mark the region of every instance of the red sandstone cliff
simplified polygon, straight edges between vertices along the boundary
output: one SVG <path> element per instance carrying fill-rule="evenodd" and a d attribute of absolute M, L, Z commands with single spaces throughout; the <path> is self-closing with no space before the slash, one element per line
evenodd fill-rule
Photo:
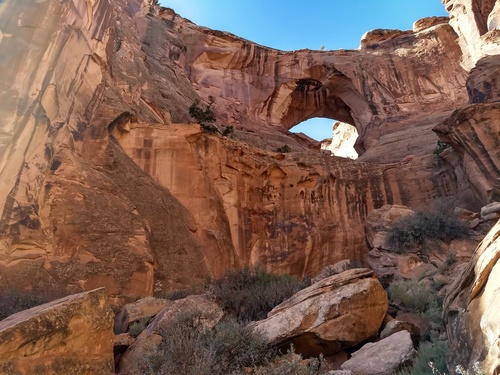
<path fill-rule="evenodd" d="M 421 206 L 439 197 L 456 196 L 466 204 L 484 201 L 495 173 L 486 176 L 479 189 L 471 189 L 476 182 L 461 162 L 452 163 L 432 154 L 438 137 L 430 130 L 457 109 L 467 105 L 466 72 L 461 65 L 462 52 L 454 30 L 443 18 L 420 20 L 412 31 L 366 33 L 359 51 L 277 51 L 228 34 L 196 26 L 167 9 L 140 0 L 48 2 L 27 5 L 24 1 L 8 3 L 0 21 L 3 38 L 0 42 L 2 84 L 0 155 L 0 204 L 1 218 L 0 283 L 24 287 L 86 289 L 104 285 L 115 301 L 201 281 L 206 276 L 219 274 L 229 267 L 260 263 L 270 270 L 300 275 L 315 274 L 326 265 L 345 258 L 363 260 L 366 253 L 363 228 L 366 213 L 387 203 Z M 286 132 L 296 124 L 313 116 L 331 117 L 355 125 L 360 133 L 357 148 L 362 154 L 358 162 L 323 155 L 315 142 Z M 207 99 L 210 94 L 217 98 L 214 106 L 219 124 L 236 127 L 232 139 L 202 132 L 198 125 L 180 125 L 190 121 L 188 108 L 196 98 Z M 274 150 L 287 143 L 294 152 L 282 155 Z M 459 154 L 461 146 L 449 141 Z"/>

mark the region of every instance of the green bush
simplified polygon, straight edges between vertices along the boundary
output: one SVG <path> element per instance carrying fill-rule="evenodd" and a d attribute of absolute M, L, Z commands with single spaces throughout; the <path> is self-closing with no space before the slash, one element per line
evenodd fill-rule
<path fill-rule="evenodd" d="M 151 319 L 150 317 L 147 317 L 143 318 L 138 321 L 132 323 L 129 327 L 128 332 L 132 337 L 136 337 L 140 335 L 144 330 Z"/>
<path fill-rule="evenodd" d="M 234 127 L 232 126 L 226 126 L 222 134 L 223 136 L 230 137 L 234 134 Z"/>
<path fill-rule="evenodd" d="M 418 211 L 411 215 L 405 217 L 391 227 L 386 236 L 386 243 L 391 250 L 400 253 L 413 248 L 421 248 L 426 242 L 438 240 L 445 241 L 466 238 L 469 231 L 467 225 L 459 221 L 456 216 L 452 212 L 445 210 L 435 211 Z"/>
<path fill-rule="evenodd" d="M 423 313 L 438 305 L 438 299 L 434 291 L 429 288 L 425 285 L 420 283 L 415 280 L 406 280 L 402 281 L 395 281 L 388 287 L 389 297 L 392 302 L 396 303 L 409 311 L 417 313 Z"/>
<path fill-rule="evenodd" d="M 429 323 L 429 330 L 426 332 L 422 332 L 422 338 L 426 339 L 433 335 L 438 335 L 443 328 L 441 319 L 442 311 L 442 300 L 437 296 L 436 291 L 427 286 L 425 283 L 420 283 L 415 280 L 405 280 L 403 281 L 396 281 L 391 284 L 388 289 L 389 298 L 392 303 L 397 305 L 404 311 L 408 311 L 420 315 L 422 319 Z"/>
<path fill-rule="evenodd" d="M 436 148 L 433 153 L 436 155 L 438 155 L 444 151 L 446 149 L 450 147 L 446 142 L 439 140 L 438 139 Z"/>
<path fill-rule="evenodd" d="M 190 116 L 200 124 L 203 128 L 208 127 L 206 128 L 214 127 L 213 125 L 209 125 L 216 121 L 216 116 L 211 108 L 215 100 L 213 96 L 208 96 L 208 104 L 203 109 L 200 105 L 200 101 L 198 98 L 189 108 L 189 112 Z"/>
<path fill-rule="evenodd" d="M 270 310 L 300 290 L 309 285 L 307 281 L 301 281 L 289 275 L 278 275 L 269 273 L 257 268 L 251 269 L 247 267 L 234 271 L 229 271 L 221 278 L 210 282 L 209 291 L 219 305 L 228 313 L 235 317 L 241 323 L 245 324 L 250 321 L 264 319 Z"/>
<path fill-rule="evenodd" d="M 446 360 L 448 349 L 447 343 L 444 341 L 437 341 L 435 342 L 425 342 L 421 343 L 418 349 L 418 353 L 411 367 L 405 369 L 399 372 L 398 375 L 422 375 L 437 374 L 438 372 L 433 371 L 439 371 L 439 373 L 443 374 L 447 371 Z M 432 369 L 430 364 L 431 362 L 434 369 Z"/>
<path fill-rule="evenodd" d="M 149 353 L 138 365 L 141 374 L 150 375 L 154 374 L 169 375 L 219 375 L 232 374 L 246 367 L 254 367 L 263 364 L 271 357 L 272 351 L 268 349 L 263 339 L 248 329 L 241 326 L 234 319 L 220 322 L 213 330 L 206 329 L 203 325 L 203 321 L 208 318 L 201 312 L 189 312 L 181 315 L 174 321 L 166 327 L 160 333 L 163 339 L 159 347 L 154 351 Z"/>
<path fill-rule="evenodd" d="M 284 153 L 290 153 L 292 151 L 291 147 L 286 144 L 276 150 L 277 152 Z"/>

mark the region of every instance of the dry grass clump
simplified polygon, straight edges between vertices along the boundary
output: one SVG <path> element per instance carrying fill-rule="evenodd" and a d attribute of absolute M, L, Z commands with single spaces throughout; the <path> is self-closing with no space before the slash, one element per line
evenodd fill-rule
<path fill-rule="evenodd" d="M 305 287 L 309 286 L 309 281 L 302 281 L 294 277 L 287 275 L 278 275 L 267 272 L 259 268 L 250 268 L 246 267 L 241 269 L 233 271 L 228 271 L 224 276 L 219 279 L 211 281 L 208 288 L 210 293 L 218 304 L 229 314 L 235 317 L 240 323 L 245 324 L 251 321 L 258 320 L 266 318 L 268 312 L 286 299 Z"/>

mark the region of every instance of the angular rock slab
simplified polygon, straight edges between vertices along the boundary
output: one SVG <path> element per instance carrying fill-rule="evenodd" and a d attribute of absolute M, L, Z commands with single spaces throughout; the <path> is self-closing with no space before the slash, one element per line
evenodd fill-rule
<path fill-rule="evenodd" d="M 273 309 L 268 315 L 267 319 L 253 323 L 252 327 L 263 334 L 269 343 L 282 347 L 292 343 L 297 352 L 306 356 L 322 354 L 327 356 L 353 346 L 376 336 L 388 308 L 387 295 L 373 271 L 366 269 L 352 269 L 322 280 L 299 292 Z"/>
<path fill-rule="evenodd" d="M 443 305 L 443 318 L 446 326 L 449 348 L 447 362 L 450 369 L 450 374 L 457 374 L 453 370 L 458 364 L 467 369 L 472 369 L 475 363 L 479 362 L 480 367 L 488 374 L 495 374 L 500 372 L 500 325 L 498 317 L 498 308 L 500 304 L 500 235 L 500 220 L 490 231 L 476 249 L 474 255 L 461 274 L 451 285 Z"/>
<path fill-rule="evenodd" d="M 369 343 L 365 345 L 358 351 L 352 354 L 352 358 L 344 363 L 341 367 L 344 370 L 351 371 L 353 375 L 392 375 L 403 366 L 413 360 L 416 353 L 414 349 L 409 331 L 400 331 L 376 343 Z"/>
<path fill-rule="evenodd" d="M 109 306 L 105 288 L 95 290 L 65 297 L 15 314 L 0 322 L 0 374 L 35 374 L 39 375 L 50 374 L 114 374 L 113 347 L 113 312 Z"/>

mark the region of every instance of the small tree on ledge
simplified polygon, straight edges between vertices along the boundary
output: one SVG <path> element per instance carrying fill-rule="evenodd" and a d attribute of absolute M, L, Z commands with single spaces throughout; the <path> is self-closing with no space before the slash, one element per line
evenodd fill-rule
<path fill-rule="evenodd" d="M 211 132 L 218 132 L 218 129 L 213 124 L 216 120 L 216 116 L 211 107 L 215 101 L 214 96 L 208 96 L 208 105 L 203 109 L 200 105 L 200 101 L 198 98 L 189 108 L 189 113 L 192 118 L 205 130 Z"/>

